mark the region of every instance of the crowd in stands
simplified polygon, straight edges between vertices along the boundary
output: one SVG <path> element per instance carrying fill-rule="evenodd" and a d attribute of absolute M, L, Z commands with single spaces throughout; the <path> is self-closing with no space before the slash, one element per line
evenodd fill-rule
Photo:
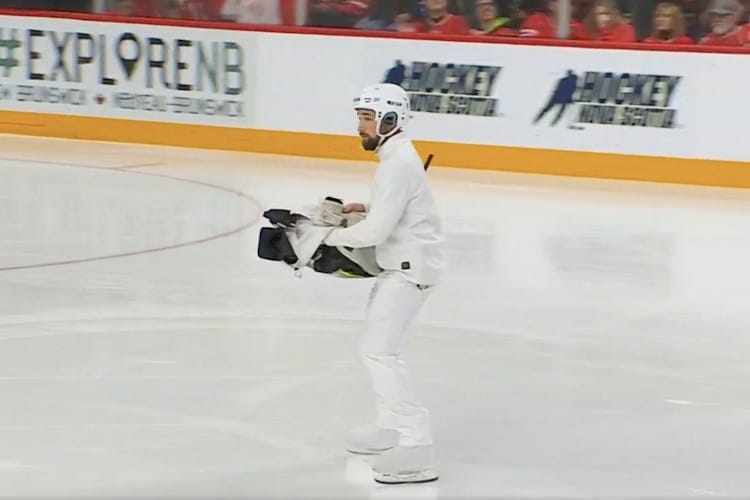
<path fill-rule="evenodd" d="M 256 25 L 296 25 L 419 33 L 501 37 L 556 38 L 558 0 L 107 0 L 105 13 L 122 16 L 150 16 L 166 18 L 232 22 Z M 637 42 L 750 47 L 750 0 L 571 0 L 572 8 L 568 39 L 602 42 Z M 300 1 L 304 19 L 300 22 Z"/>

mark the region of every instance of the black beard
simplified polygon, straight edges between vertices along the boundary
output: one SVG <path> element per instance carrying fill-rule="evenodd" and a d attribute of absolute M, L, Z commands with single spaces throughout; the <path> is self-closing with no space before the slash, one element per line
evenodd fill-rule
<path fill-rule="evenodd" d="M 373 151 L 378 147 L 379 143 L 379 138 L 377 137 L 363 137 L 362 140 L 362 145 L 364 150 L 369 151 Z"/>

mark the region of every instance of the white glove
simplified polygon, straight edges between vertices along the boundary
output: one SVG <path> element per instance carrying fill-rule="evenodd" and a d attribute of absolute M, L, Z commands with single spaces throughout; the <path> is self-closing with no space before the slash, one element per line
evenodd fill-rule
<path fill-rule="evenodd" d="M 345 216 L 343 213 L 343 203 L 338 199 L 331 197 L 326 197 L 317 208 L 312 218 L 313 224 L 319 226 L 341 226 L 345 220 Z"/>

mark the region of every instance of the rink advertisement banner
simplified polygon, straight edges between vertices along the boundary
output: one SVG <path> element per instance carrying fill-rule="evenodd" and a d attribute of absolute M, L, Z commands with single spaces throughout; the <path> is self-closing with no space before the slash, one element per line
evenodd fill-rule
<path fill-rule="evenodd" d="M 231 126 L 249 126 L 251 61 L 253 37 L 245 33 L 130 24 L 103 23 L 39 18 L 0 17 L 0 104 L 4 109 L 176 122 Z"/>
<path fill-rule="evenodd" d="M 471 130 L 495 130 L 508 120 L 509 100 L 513 98 L 510 76 L 512 58 L 501 57 L 481 44 L 368 38 L 362 37 L 292 36 L 285 34 L 259 33 L 256 67 L 259 72 L 272 75 L 271 79 L 256 82 L 259 98 L 256 102 L 258 128 L 284 130 L 314 130 L 334 134 L 356 135 L 356 124 L 351 106 L 353 97 L 366 85 L 383 82 L 401 85 L 409 96 L 414 117 L 415 134 L 424 139 L 468 142 L 481 139 L 471 135 Z M 283 97 L 285 109 L 306 109 L 305 114 L 273 113 L 274 101 Z M 300 75 L 312 75 L 315 87 L 314 98 L 300 86 Z M 287 54 L 296 63 L 280 65 L 275 63 L 275 54 Z"/>
<path fill-rule="evenodd" d="M 750 80 L 747 55 L 600 49 L 250 31 L 11 16 L 0 16 L 0 107 L 5 110 L 55 115 L 139 120 L 139 126 L 116 131 L 128 141 L 342 158 L 364 158 L 356 143 L 356 118 L 351 100 L 367 85 L 384 81 L 402 86 L 409 96 L 413 110 L 409 133 L 420 142 L 443 146 L 441 160 L 455 166 L 518 170 L 521 161 L 532 171 L 581 172 L 575 164 L 557 165 L 558 161 L 586 160 L 586 170 L 614 168 L 606 162 L 619 161 L 641 179 L 648 166 L 629 164 L 622 157 L 717 160 L 748 162 L 750 156 L 737 134 L 744 129 L 745 82 Z M 205 125 L 199 130 L 144 127 L 155 124 Z M 87 135 L 105 138 L 99 123 L 89 120 Z M 668 175 L 682 166 L 670 164 Z"/>
<path fill-rule="evenodd" d="M 743 118 L 736 106 L 744 100 L 740 75 L 750 79 L 750 71 L 742 56 L 689 53 L 583 49 L 553 47 L 324 36 L 305 37 L 263 33 L 258 38 L 258 72 L 273 76 L 258 81 L 257 128 L 285 130 L 312 130 L 333 134 L 353 134 L 355 125 L 350 100 L 365 85 L 380 82 L 399 83 L 409 94 L 413 108 L 412 133 L 419 140 L 510 147 L 658 156 L 748 160 L 748 154 L 735 143 L 736 128 Z M 298 75 L 314 75 L 318 88 L 313 99 L 299 89 Z M 272 104 L 283 96 L 287 109 L 307 109 L 306 114 L 272 113 Z M 297 64 L 274 65 L 276 53 L 289 54 Z"/>

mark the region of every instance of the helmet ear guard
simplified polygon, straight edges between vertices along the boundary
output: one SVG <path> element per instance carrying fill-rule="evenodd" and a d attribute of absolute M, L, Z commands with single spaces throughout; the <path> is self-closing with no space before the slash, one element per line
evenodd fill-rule
<path fill-rule="evenodd" d="M 391 111 L 385 113 L 381 119 L 379 123 L 378 134 L 384 137 L 388 136 L 395 131 L 398 127 L 399 122 L 398 117 L 398 113 Z"/>

